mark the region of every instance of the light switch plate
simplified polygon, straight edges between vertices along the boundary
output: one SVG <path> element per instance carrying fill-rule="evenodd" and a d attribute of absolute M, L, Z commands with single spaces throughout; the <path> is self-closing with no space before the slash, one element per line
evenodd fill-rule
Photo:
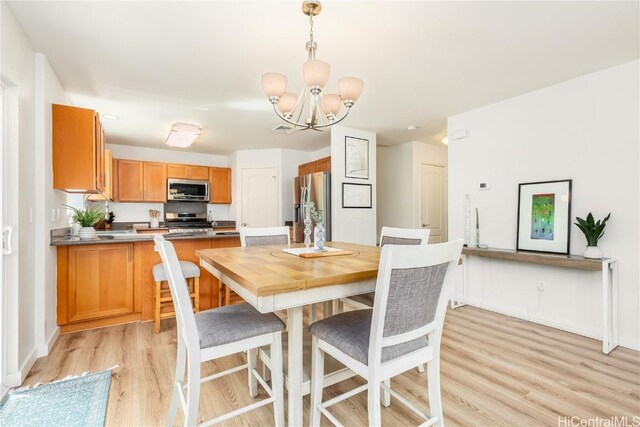
<path fill-rule="evenodd" d="M 480 182 L 478 185 L 478 189 L 481 190 L 489 190 L 491 187 L 490 183 L 485 181 L 486 182 Z"/>

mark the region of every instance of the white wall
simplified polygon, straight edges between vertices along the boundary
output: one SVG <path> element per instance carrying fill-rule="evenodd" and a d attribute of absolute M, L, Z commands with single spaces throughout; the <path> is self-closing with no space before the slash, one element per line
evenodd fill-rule
<path fill-rule="evenodd" d="M 36 101 L 35 120 L 36 133 L 35 138 L 35 193 L 44 196 L 35 198 L 35 265 L 44 267 L 35 269 L 35 312 L 37 357 L 46 356 L 60 331 L 57 325 L 56 298 L 56 249 L 49 246 L 51 230 L 67 226 L 66 210 L 63 205 L 69 203 L 66 193 L 53 189 L 52 150 L 52 103 L 68 103 L 67 96 L 44 55 L 37 53 L 35 57 L 35 97 Z M 60 211 L 59 219 L 54 219 L 51 212 L 55 209 Z"/>
<path fill-rule="evenodd" d="M 111 150 L 114 158 L 155 162 L 178 163 L 208 166 L 229 167 L 229 162 L 227 156 L 172 150 L 107 144 L 107 148 Z M 110 203 L 110 209 L 116 216 L 115 222 L 148 222 L 150 208 L 163 212 L 164 205 L 160 203 L 118 203 Z M 231 206 L 224 204 L 208 204 L 208 210 L 213 213 L 214 218 L 222 220 L 235 219 L 230 216 Z M 235 181 L 232 176 L 232 186 Z M 235 198 L 232 203 L 237 203 Z"/>
<path fill-rule="evenodd" d="M 5 310 L 6 331 L 5 343 L 7 351 L 5 383 L 10 386 L 19 385 L 35 360 L 36 350 L 35 326 L 34 251 L 34 228 L 32 217 L 36 197 L 35 190 L 34 158 L 35 148 L 35 99 L 34 95 L 35 71 L 35 55 L 29 43 L 6 3 L 2 2 L 0 6 L 1 80 L 8 92 L 7 133 L 3 149 L 4 186 L 2 195 L 5 225 L 14 226 L 14 254 L 5 258 L 6 275 Z"/>
<path fill-rule="evenodd" d="M 618 301 L 621 345 L 640 350 L 639 221 L 640 186 L 639 181 L 639 61 L 634 61 L 575 79 L 449 118 L 449 221 L 451 239 L 464 237 L 464 194 L 471 194 L 472 208 L 478 207 L 482 218 L 481 240 L 493 247 L 515 248 L 518 183 L 573 178 L 572 216 L 585 216 L 589 212 L 600 218 L 611 212 L 612 216 L 600 245 L 606 256 L 619 258 L 619 288 Z M 469 303 L 540 322 L 600 339 L 602 326 L 600 274 L 548 267 L 473 258 L 469 261 Z M 581 231 L 571 225 L 571 253 L 582 254 L 586 243 Z M 469 130 L 467 139 L 454 140 L 451 136 L 461 129 Z M 479 181 L 490 181 L 491 189 L 487 191 L 475 190 Z M 537 291 L 538 282 L 544 282 L 546 291 Z"/>
<path fill-rule="evenodd" d="M 376 133 L 352 129 L 336 125 L 331 128 L 331 165 L 332 175 L 331 179 L 332 197 L 332 240 L 372 245 L 376 243 L 376 218 L 377 200 L 376 175 L 377 166 L 376 157 Z M 369 143 L 369 180 L 345 178 L 345 136 L 367 139 Z M 348 182 L 372 185 L 372 209 L 348 209 L 342 208 L 342 182 Z"/>
<path fill-rule="evenodd" d="M 413 160 L 413 143 L 409 142 L 394 146 L 377 146 L 377 200 L 378 204 L 377 213 L 377 228 L 378 236 L 383 226 L 406 228 L 412 228 L 414 224 L 413 201 L 413 190 L 414 184 L 412 164 Z"/>
<path fill-rule="evenodd" d="M 407 228 L 421 228 L 421 196 L 420 175 L 422 163 L 447 167 L 447 147 L 442 145 L 429 144 L 413 141 L 394 146 L 379 146 L 377 150 L 378 202 L 377 218 L 378 224 L 378 234 L 383 226 Z"/>

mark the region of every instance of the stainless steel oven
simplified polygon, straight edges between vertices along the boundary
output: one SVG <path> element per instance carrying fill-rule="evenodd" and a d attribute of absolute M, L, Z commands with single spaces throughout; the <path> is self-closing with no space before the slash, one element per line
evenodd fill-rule
<path fill-rule="evenodd" d="M 167 190 L 168 188 L 167 201 L 200 201 L 209 202 L 209 181 L 199 180 L 190 180 L 168 179 Z"/>

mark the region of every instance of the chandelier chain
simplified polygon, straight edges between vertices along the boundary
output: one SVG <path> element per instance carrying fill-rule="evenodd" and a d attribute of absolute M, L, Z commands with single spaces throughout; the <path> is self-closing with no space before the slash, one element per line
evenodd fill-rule
<path fill-rule="evenodd" d="M 313 13 L 314 9 L 315 8 L 311 7 L 309 15 L 310 21 L 310 40 L 312 46 L 314 41 L 313 38 Z"/>

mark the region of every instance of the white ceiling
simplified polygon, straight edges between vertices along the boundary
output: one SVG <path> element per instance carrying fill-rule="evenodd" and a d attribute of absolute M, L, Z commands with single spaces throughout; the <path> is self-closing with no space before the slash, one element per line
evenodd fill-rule
<path fill-rule="evenodd" d="M 280 123 L 260 89 L 260 75 L 267 71 L 280 71 L 289 76 L 289 88 L 297 92 L 302 86 L 301 70 L 308 33 L 308 20 L 300 11 L 300 1 L 155 2 L 143 1 L 62 2 L 14 1 L 9 4 L 35 49 L 45 54 L 74 104 L 121 117 L 118 121 L 103 120 L 111 143 L 161 148 L 173 122 L 181 121 L 203 125 L 204 131 L 190 151 L 224 154 L 237 150 L 275 147 L 314 150 L 328 145 L 329 133 L 301 132 L 290 135 L 277 134 L 269 129 Z M 379 143 L 389 145 L 414 140 L 436 143 L 446 133 L 446 117 L 639 57 L 639 2 L 472 2 L 326 1 L 314 24 L 319 58 L 332 64 L 332 77 L 326 89 L 335 93 L 339 76 L 356 75 L 365 81 L 364 93 L 344 125 L 377 132 Z M 407 125 L 419 125 L 418 131 L 408 132 Z"/>

